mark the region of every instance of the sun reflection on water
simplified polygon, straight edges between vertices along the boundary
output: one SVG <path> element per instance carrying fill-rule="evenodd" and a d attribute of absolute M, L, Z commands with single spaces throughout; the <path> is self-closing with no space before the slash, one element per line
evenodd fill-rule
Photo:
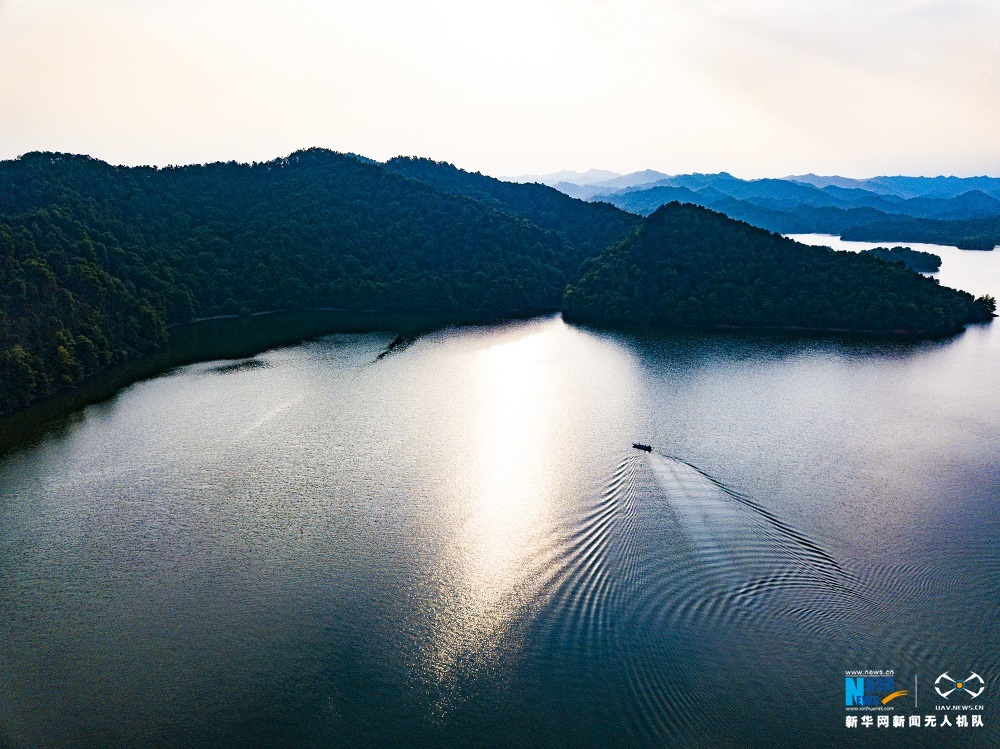
<path fill-rule="evenodd" d="M 554 346 L 547 333 L 539 333 L 497 344 L 478 352 L 468 371 L 471 398 L 457 405 L 466 445 L 450 489 L 460 508 L 456 533 L 447 562 L 450 594 L 436 619 L 434 652 L 430 654 L 430 669 L 440 683 L 459 678 L 459 674 L 487 668 L 506 647 L 512 646 L 510 625 L 520 620 L 533 595 L 535 576 L 555 519 L 556 485 L 549 451 L 558 440 L 558 394 L 545 370 Z"/>

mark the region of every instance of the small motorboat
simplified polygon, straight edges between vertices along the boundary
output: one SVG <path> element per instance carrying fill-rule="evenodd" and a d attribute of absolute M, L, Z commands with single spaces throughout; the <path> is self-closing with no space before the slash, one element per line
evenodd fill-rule
<path fill-rule="evenodd" d="M 632 447 L 635 449 L 648 452 L 652 452 L 652 446 L 640 443 L 632 443 Z"/>

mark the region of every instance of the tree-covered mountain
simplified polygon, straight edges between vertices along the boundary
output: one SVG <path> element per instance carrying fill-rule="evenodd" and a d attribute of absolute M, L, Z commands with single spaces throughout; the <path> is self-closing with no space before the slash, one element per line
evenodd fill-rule
<path fill-rule="evenodd" d="M 176 301 L 172 294 L 157 293 L 158 279 L 151 273 L 147 286 L 142 258 L 133 252 L 134 245 L 126 238 L 125 244 L 84 204 L 65 201 L 61 204 L 0 221 L 0 413 L 15 409 L 41 397 L 73 387 L 77 382 L 113 363 L 123 362 L 155 350 L 167 340 L 164 309 Z"/>
<path fill-rule="evenodd" d="M 450 164 L 421 158 L 397 157 L 386 162 L 386 169 L 425 183 L 445 192 L 468 197 L 505 212 L 524 217 L 541 228 L 557 232 L 568 244 L 572 252 L 566 256 L 571 271 L 575 272 L 582 261 L 595 256 L 641 222 L 639 218 L 610 204 L 598 202 L 588 203 L 570 197 L 554 188 L 540 184 L 517 184 L 503 181 L 477 173 L 463 171 Z"/>
<path fill-rule="evenodd" d="M 640 229 L 583 267 L 581 277 L 566 290 L 562 312 L 567 320 L 607 326 L 735 326 L 932 334 L 955 331 L 968 322 L 991 319 L 991 299 L 975 300 L 970 294 L 942 287 L 933 279 L 869 256 L 806 246 L 700 207 L 675 203 L 657 209 Z"/>
<path fill-rule="evenodd" d="M 0 164 L 0 414 L 69 389 L 111 365 L 128 362 L 163 347 L 170 326 L 217 315 L 249 315 L 260 311 L 329 309 L 432 316 L 439 320 L 487 320 L 558 309 L 564 299 L 570 319 L 635 319 L 856 329 L 940 331 L 977 317 L 982 306 L 894 265 L 801 247 L 705 210 L 670 206 L 645 221 L 609 205 L 577 201 L 545 186 L 510 184 L 423 159 L 395 159 L 386 164 L 314 148 L 271 162 L 159 168 L 114 166 L 86 157 L 39 152 Z M 681 243 L 653 241 L 670 222 Z M 669 251 L 634 259 L 635 249 L 657 244 Z"/>
<path fill-rule="evenodd" d="M 971 177 L 939 176 L 935 177 L 884 176 L 865 179 L 856 179 L 833 176 L 804 175 L 750 180 L 741 179 L 726 172 L 670 175 L 653 170 L 645 170 L 623 175 L 592 170 L 585 175 L 568 172 L 510 178 L 514 182 L 538 182 L 562 189 L 565 184 L 586 190 L 586 196 L 619 194 L 659 186 L 682 186 L 697 191 L 710 187 L 724 194 L 740 197 L 775 197 L 768 193 L 772 188 L 780 192 L 794 190 L 795 186 L 813 188 L 834 196 L 844 198 L 882 198 L 888 203 L 915 198 L 950 199 L 971 192 L 979 192 L 1000 200 L 1000 178 L 987 176 Z M 811 197 L 803 202 L 813 202 Z M 602 179 L 599 175 L 609 175 Z"/>
<path fill-rule="evenodd" d="M 619 238 L 633 219 L 609 206 L 594 206 L 557 194 L 560 210 L 571 216 L 562 232 L 541 228 L 503 200 L 474 200 L 411 178 L 373 162 L 317 149 L 262 164 L 218 164 L 163 169 L 117 167 L 86 157 L 37 153 L 0 164 L 0 413 L 69 387 L 110 364 L 126 361 L 161 346 L 167 326 L 203 317 L 281 309 L 329 308 L 441 313 L 485 318 L 516 315 L 558 308 L 563 289 L 588 247 L 577 247 L 565 238 L 590 232 L 609 241 Z M 530 195 L 521 202 L 526 211 L 535 205 Z M 537 211 L 541 221 L 549 209 L 542 204 Z"/>
<path fill-rule="evenodd" d="M 813 174 L 790 176 L 785 179 L 826 189 L 832 186 L 903 198 L 925 197 L 952 198 L 971 191 L 981 191 L 1000 199 L 1000 178 L 985 176 L 966 177 L 946 176 L 882 176 L 865 179 L 853 179 L 834 176 L 821 176 Z"/>

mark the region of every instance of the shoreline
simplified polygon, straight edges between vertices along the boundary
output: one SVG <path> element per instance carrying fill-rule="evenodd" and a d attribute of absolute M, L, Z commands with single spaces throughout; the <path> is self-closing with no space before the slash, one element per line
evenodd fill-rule
<path fill-rule="evenodd" d="M 306 310 L 272 310 L 255 313 L 249 316 L 225 315 L 203 318 L 168 326 L 168 343 L 157 351 L 131 361 L 111 366 L 85 378 L 73 389 L 47 396 L 19 409 L 0 414 L 0 456 L 40 439 L 63 420 L 91 405 L 110 400 L 133 384 L 160 376 L 177 367 L 214 360 L 237 360 L 326 335 L 385 332 L 408 336 L 416 336 L 446 327 L 494 324 L 551 314 L 554 310 L 537 310 L 501 316 L 448 314 L 425 312 L 400 313 L 375 310 L 352 311 L 333 308 Z"/>
<path fill-rule="evenodd" d="M 640 334 L 659 334 L 677 331 L 716 333 L 783 334 L 806 337 L 834 337 L 842 340 L 915 342 L 945 340 L 959 335 L 970 325 L 982 325 L 991 321 L 974 322 L 950 331 L 876 331 L 834 328 L 809 328 L 792 326 L 676 325 L 643 324 L 626 321 L 596 321 L 551 310 L 537 310 L 505 315 L 452 315 L 424 312 L 402 313 L 375 310 L 353 311 L 333 308 L 294 311 L 274 310 L 258 312 L 248 316 L 222 315 L 203 318 L 168 326 L 169 340 L 163 349 L 135 360 L 110 367 L 85 379 L 74 389 L 46 397 L 20 409 L 0 415 L 0 456 L 41 439 L 61 421 L 81 412 L 88 406 L 110 400 L 133 384 L 160 376 L 177 367 L 214 360 L 237 360 L 325 335 L 388 332 L 407 338 L 452 326 L 494 325 L 557 313 L 567 324 L 595 330 Z"/>

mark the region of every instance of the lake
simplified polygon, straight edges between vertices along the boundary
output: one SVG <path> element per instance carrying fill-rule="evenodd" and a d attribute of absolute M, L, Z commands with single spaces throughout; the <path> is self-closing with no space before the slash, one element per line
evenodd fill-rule
<path fill-rule="evenodd" d="M 1000 663 L 1000 325 L 979 325 L 947 340 L 926 342 L 684 332 L 642 337 L 586 330 L 547 317 L 504 325 L 445 329 L 390 348 L 394 333 L 331 335 L 242 360 L 192 364 L 139 383 L 56 424 L 45 437 L 6 455 L 0 463 L 0 745 L 13 747 L 648 746 L 720 747 L 997 746 L 1000 740 L 997 694 Z M 1000 255 L 910 244 L 942 256 L 941 283 L 1000 297 Z M 860 712 L 845 707 L 845 671 L 892 670 L 897 696 L 882 711 Z M 893 716 L 982 717 L 983 726 L 892 727 Z M 847 728 L 847 717 L 889 716 L 891 727 Z M 843 249 L 876 246 L 808 235 L 796 239 Z"/>

